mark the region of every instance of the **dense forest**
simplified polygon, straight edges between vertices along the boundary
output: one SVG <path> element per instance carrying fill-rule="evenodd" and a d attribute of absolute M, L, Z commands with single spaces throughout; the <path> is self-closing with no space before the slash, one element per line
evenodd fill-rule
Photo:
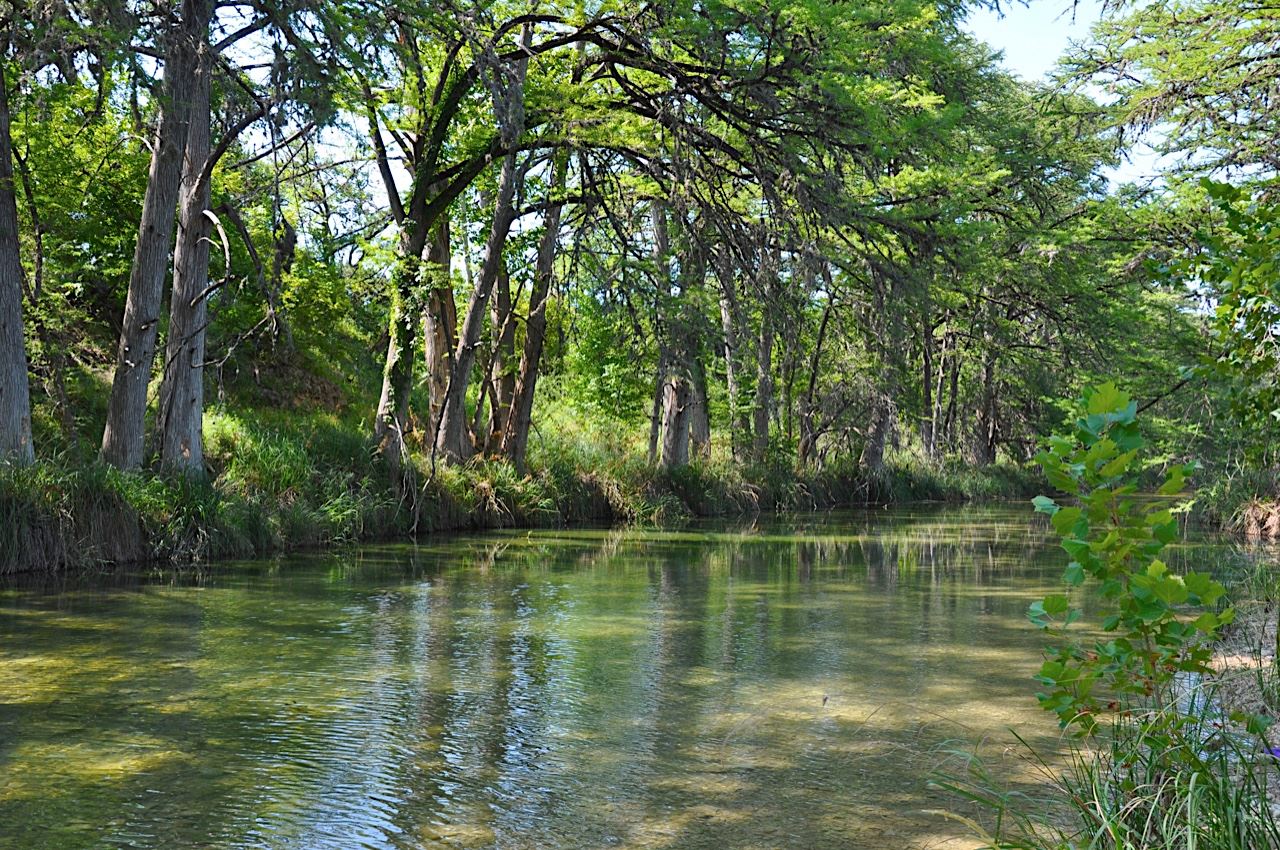
<path fill-rule="evenodd" d="M 562 4 L 420 0 L 180 0 L 7 0 L 0 8 L 0 436 L 6 563 L 213 554 L 458 524 L 660 515 L 747 506 L 1022 493 L 1025 464 L 1070 415 L 1062 400 L 1105 378 L 1132 392 L 1164 463 L 1198 460 L 1218 519 L 1247 499 L 1272 497 L 1277 414 L 1275 243 L 1274 13 L 1250 2 L 1114 3 L 1046 84 L 1018 79 L 964 25 L 977 4 L 904 0 L 836 5 L 798 0 Z M 1172 166 L 1139 186 L 1109 178 L 1138 140 L 1156 146 Z M 147 539 L 133 545 L 108 527 L 123 514 Z"/>

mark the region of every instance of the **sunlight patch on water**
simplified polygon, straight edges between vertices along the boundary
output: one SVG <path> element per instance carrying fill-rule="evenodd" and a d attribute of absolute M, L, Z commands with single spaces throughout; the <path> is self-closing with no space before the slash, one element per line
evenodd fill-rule
<path fill-rule="evenodd" d="M 1014 783 L 1038 783 L 1009 729 L 1052 748 L 1057 730 L 1036 706 L 1032 681 L 1042 638 L 1024 620 L 1027 603 L 1059 579 L 1061 562 L 1020 510 L 963 508 L 798 517 L 677 532 L 587 530 L 502 533 L 214 567 L 183 579 L 152 573 L 0 589 L 0 847 L 388 848 L 807 848 L 971 847 L 963 826 L 931 812 L 957 805 L 925 782 L 956 751 L 979 749 Z"/>

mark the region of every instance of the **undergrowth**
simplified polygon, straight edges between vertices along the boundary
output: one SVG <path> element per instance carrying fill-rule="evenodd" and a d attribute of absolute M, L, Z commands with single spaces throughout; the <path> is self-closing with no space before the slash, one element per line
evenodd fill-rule
<path fill-rule="evenodd" d="M 674 525 L 694 517 L 824 509 L 844 505 L 1018 498 L 1035 491 L 1036 477 L 1025 469 L 1001 465 L 981 469 L 931 464 L 907 453 L 893 458 L 882 470 L 866 471 L 849 464 L 799 472 L 785 464 L 747 465 L 719 455 L 671 471 L 653 467 L 635 447 L 569 428 L 539 438 L 531 448 L 528 474 L 518 474 L 507 462 L 479 457 L 459 466 L 435 464 L 421 446 L 411 447 L 412 486 L 395 491 L 362 423 L 327 414 L 270 411 L 210 412 L 205 423 L 207 482 L 197 483 L 148 472 L 124 473 L 66 452 L 27 468 L 0 466 L 0 573 L 141 560 L 182 563 L 454 529 L 553 526 L 584 522 Z"/>

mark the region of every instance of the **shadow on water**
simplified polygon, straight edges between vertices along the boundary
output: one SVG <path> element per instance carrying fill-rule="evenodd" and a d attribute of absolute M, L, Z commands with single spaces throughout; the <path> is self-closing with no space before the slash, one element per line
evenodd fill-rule
<path fill-rule="evenodd" d="M 952 746 L 980 747 L 1015 782 L 1035 779 L 1012 752 L 1012 729 L 1052 747 L 1055 733 L 1029 696 L 1040 640 L 1022 616 L 1028 601 L 1055 581 L 1061 562 L 1020 510 L 955 508 L 800 517 L 671 532 L 584 530 L 442 538 L 418 547 L 380 545 L 343 553 L 224 565 L 192 575 L 147 573 L 0 586 L 0 847 L 418 848 L 439 846 L 700 848 L 941 846 L 964 833 L 929 810 L 955 805 L 925 789 L 925 780 Z"/>

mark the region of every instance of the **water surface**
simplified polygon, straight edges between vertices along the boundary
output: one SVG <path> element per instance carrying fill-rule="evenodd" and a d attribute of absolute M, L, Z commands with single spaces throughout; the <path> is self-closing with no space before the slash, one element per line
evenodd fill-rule
<path fill-rule="evenodd" d="M 0 848 L 716 848 L 875 848 L 965 846 L 964 829 L 932 811 L 957 805 L 926 786 L 928 775 L 956 749 L 977 748 L 1012 782 L 1034 782 L 1010 730 L 1051 747 L 1057 731 L 1031 696 L 1042 638 L 1024 620 L 1027 603 L 1059 579 L 1062 559 L 1021 508 L 964 507 L 801 516 L 672 532 L 583 530 L 500 533 L 217 566 L 185 574 L 152 572 L 0 586 Z"/>

